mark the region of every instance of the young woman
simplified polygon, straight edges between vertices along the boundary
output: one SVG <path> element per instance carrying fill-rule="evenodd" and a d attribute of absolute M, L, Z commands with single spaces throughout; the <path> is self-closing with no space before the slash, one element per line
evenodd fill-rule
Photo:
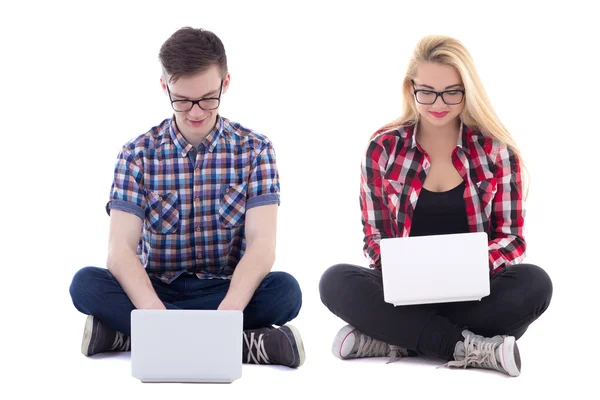
<path fill-rule="evenodd" d="M 429 36 L 422 39 L 416 47 L 403 83 L 404 114 L 375 133 L 370 140 L 362 165 L 360 201 L 364 234 L 364 252 L 370 268 L 341 264 L 330 267 L 320 279 L 321 301 L 336 315 L 349 324 L 341 329 L 333 341 L 333 354 L 342 359 L 389 356 L 393 358 L 419 354 L 441 358 L 450 367 L 476 367 L 496 370 L 517 377 L 521 370 L 521 361 L 516 341 L 548 307 L 552 296 L 552 283 L 547 273 L 537 266 L 523 263 L 526 245 L 523 235 L 524 214 L 523 163 L 514 140 L 493 111 L 469 53 L 459 41 L 445 36 Z M 479 301 L 403 306 L 396 307 L 384 302 L 379 245 L 381 238 L 474 232 L 485 231 L 489 239 L 490 295 Z"/>

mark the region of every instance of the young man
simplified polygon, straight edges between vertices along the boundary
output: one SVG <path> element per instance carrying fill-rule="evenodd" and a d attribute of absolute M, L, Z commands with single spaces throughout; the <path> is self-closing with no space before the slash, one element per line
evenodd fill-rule
<path fill-rule="evenodd" d="M 276 220 L 279 201 L 279 179 L 273 146 L 269 139 L 219 115 L 220 98 L 227 91 L 230 81 L 224 47 L 220 39 L 212 32 L 186 27 L 175 32 L 161 47 L 159 56 L 163 69 L 161 85 L 175 113 L 146 133 L 125 144 L 118 157 L 109 201 L 106 206 L 110 219 L 109 246 L 107 268 L 85 267 L 76 273 L 69 289 L 75 308 L 88 316 L 83 334 L 82 353 L 87 356 L 102 352 L 130 350 L 130 314 L 133 309 L 195 309 L 244 310 L 243 360 L 247 363 L 276 364 L 297 368 L 304 362 L 304 350 L 298 330 L 286 323 L 298 315 L 303 300 L 296 278 L 285 272 L 270 272 L 275 258 Z"/>

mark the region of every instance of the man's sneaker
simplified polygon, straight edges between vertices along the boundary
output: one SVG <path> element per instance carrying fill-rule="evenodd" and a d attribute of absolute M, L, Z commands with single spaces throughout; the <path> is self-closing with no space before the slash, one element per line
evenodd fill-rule
<path fill-rule="evenodd" d="M 81 349 L 82 353 L 86 356 L 91 356 L 98 353 L 109 352 L 119 352 L 130 351 L 130 338 L 122 333 L 116 331 L 101 323 L 98 319 L 91 315 L 88 315 L 85 325 Z"/>
<path fill-rule="evenodd" d="M 304 362 L 305 358 L 305 353 L 303 343 L 298 330 L 293 326 L 288 324 L 277 328 L 268 327 L 244 331 L 243 352 L 243 362 L 251 364 L 269 364 L 282 365 L 294 368 L 301 366 Z"/>
<path fill-rule="evenodd" d="M 495 336 L 489 339 L 466 330 L 461 333 L 466 340 L 457 343 L 455 347 L 454 356 L 455 361 L 451 361 L 445 364 L 445 366 L 452 367 L 473 367 L 478 368 L 493 369 L 511 376 L 515 377 L 520 375 L 521 365 L 521 361 L 519 351 L 514 337 L 510 336 Z"/>
<path fill-rule="evenodd" d="M 333 342 L 332 351 L 335 356 L 341 359 L 346 359 L 370 357 L 390 357 L 388 364 L 396 360 L 410 355 L 407 350 L 398 346 L 390 345 L 384 342 L 372 338 L 356 329 L 350 325 L 346 325 L 337 334 Z"/>

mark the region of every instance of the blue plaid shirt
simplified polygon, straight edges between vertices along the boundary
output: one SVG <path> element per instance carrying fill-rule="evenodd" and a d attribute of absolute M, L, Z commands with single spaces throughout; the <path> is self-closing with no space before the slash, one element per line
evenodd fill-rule
<path fill-rule="evenodd" d="M 244 254 L 246 244 L 244 232 L 245 213 L 248 209 L 262 205 L 279 204 L 279 178 L 273 146 L 268 138 L 223 117 L 218 117 L 215 128 L 196 149 L 188 143 L 178 130 L 173 118 L 167 119 L 146 133 L 125 144 L 117 158 L 110 198 L 105 210 L 117 209 L 135 214 L 144 221 L 142 235 L 137 250 L 142 264 L 149 274 L 169 283 L 185 272 L 194 273 L 200 278 L 230 278 L 236 266 Z"/>

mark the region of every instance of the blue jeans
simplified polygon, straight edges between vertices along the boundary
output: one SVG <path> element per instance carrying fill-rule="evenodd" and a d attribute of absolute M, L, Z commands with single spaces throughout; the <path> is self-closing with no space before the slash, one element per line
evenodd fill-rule
<path fill-rule="evenodd" d="M 86 315 L 93 315 L 106 325 L 122 333 L 130 335 L 130 313 L 135 307 L 113 275 L 106 269 L 95 267 L 84 267 L 74 275 L 70 288 L 70 292 L 75 308 Z M 273 325 L 283 325 L 297 316 L 302 304 L 302 294 L 297 280 L 291 275 L 285 272 L 271 272 L 264 279 L 255 292 L 250 302 L 244 311 L 244 330 L 253 329 Z M 169 284 L 152 277 L 151 282 L 157 294 L 167 309 L 217 309 L 229 289 L 230 281 L 219 279 L 199 279 L 195 275 L 184 273 Z"/>

